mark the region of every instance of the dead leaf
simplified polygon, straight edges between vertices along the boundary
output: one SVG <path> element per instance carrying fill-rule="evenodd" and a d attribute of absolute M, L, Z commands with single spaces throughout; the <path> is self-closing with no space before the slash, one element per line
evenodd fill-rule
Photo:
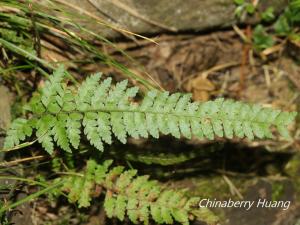
<path fill-rule="evenodd" d="M 205 101 L 209 100 L 210 96 L 210 93 L 208 92 L 211 92 L 215 90 L 215 86 L 209 79 L 199 76 L 194 79 L 192 79 L 187 82 L 186 89 L 188 92 L 192 92 L 193 94 L 193 99 L 199 101 Z"/>

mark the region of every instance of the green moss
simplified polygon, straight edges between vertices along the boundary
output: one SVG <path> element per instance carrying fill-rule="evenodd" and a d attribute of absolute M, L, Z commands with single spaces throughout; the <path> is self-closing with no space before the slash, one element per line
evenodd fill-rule
<path fill-rule="evenodd" d="M 295 155 L 286 165 L 284 170 L 286 173 L 288 175 L 293 178 L 295 178 L 299 177 L 300 173 L 300 155 L 299 153 Z"/>
<path fill-rule="evenodd" d="M 232 194 L 229 184 L 224 180 L 223 176 L 214 176 L 212 177 L 208 177 L 193 179 L 193 182 L 195 186 L 195 188 L 193 188 L 193 195 L 198 196 L 202 198 L 206 198 L 227 199 L 229 198 L 234 199 L 238 199 L 238 197 L 237 196 Z M 244 194 L 247 189 L 250 185 L 250 183 L 248 179 L 234 177 L 230 177 L 229 180 L 238 190 L 242 195 Z"/>
<path fill-rule="evenodd" d="M 281 183 L 276 182 L 272 184 L 272 200 L 275 201 L 281 200 L 280 199 L 281 197 L 284 192 L 284 185 Z"/>
<path fill-rule="evenodd" d="M 284 170 L 287 175 L 291 178 L 294 184 L 295 191 L 298 199 L 300 199 L 300 163 L 300 153 L 298 153 L 287 163 Z"/>

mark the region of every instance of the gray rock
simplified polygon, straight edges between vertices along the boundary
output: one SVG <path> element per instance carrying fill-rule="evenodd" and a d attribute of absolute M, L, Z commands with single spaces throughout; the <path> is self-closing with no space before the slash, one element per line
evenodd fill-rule
<path fill-rule="evenodd" d="M 1 98 L 0 105 L 0 149 L 2 148 L 3 144 L 3 140 L 4 140 L 3 136 L 8 128 L 10 124 L 11 120 L 11 114 L 10 110 L 12 102 L 13 96 L 5 86 L 0 85 L 0 94 Z M 0 159 L 1 159 L 3 155 L 1 153 L 0 155 Z"/>
<path fill-rule="evenodd" d="M 179 31 L 203 31 L 218 28 L 228 27 L 233 24 L 238 23 L 234 13 L 236 6 L 233 0 L 150 0 L 109 0 L 90 0 L 86 1 L 76 0 L 69 0 L 68 4 L 76 6 L 97 17 L 103 18 L 107 22 L 111 23 L 118 27 L 123 28 L 136 33 L 143 34 L 153 34 L 164 31 L 176 32 Z M 263 1 L 259 1 L 258 11 L 262 11 L 270 6 L 274 7 L 276 13 L 281 12 L 288 3 L 288 0 L 267 0 Z M 92 30 L 109 37 L 117 37 L 119 34 L 96 23 L 96 18 L 94 23 L 89 22 L 78 22 L 85 25 Z M 259 20 L 259 16 L 255 15 L 239 22 L 246 23 L 253 23 Z"/>

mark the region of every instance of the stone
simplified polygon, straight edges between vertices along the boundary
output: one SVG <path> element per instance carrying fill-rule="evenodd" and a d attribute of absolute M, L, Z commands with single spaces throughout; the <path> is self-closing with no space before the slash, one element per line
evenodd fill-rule
<path fill-rule="evenodd" d="M 75 22 L 86 26 L 93 31 L 107 37 L 115 37 L 120 36 L 120 33 L 113 31 L 98 23 L 96 18 L 100 18 L 105 22 L 113 25 L 116 27 L 122 28 L 138 34 L 155 34 L 161 32 L 181 32 L 192 31 L 194 32 L 210 30 L 216 28 L 222 28 L 229 27 L 238 22 L 234 12 L 236 8 L 233 0 L 171 0 L 141 0 L 137 1 L 133 0 L 91 0 L 87 1 L 75 0 L 68 0 L 69 7 L 65 7 L 71 9 L 75 7 L 76 10 L 81 10 L 82 15 L 93 15 L 89 19 L 95 20 L 92 24 L 90 20 L 84 21 L 80 18 L 74 18 Z M 275 13 L 280 13 L 288 3 L 288 0 L 267 0 L 263 1 L 259 1 L 257 12 L 263 11 L 271 6 L 275 9 Z M 248 17 L 239 23 L 256 23 L 259 19 L 259 15 L 254 15 Z"/>

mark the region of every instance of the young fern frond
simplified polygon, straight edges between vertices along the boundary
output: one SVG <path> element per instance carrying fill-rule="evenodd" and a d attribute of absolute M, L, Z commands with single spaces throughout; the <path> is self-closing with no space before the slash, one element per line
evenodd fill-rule
<path fill-rule="evenodd" d="M 65 180 L 62 190 L 68 192 L 68 198 L 70 202 L 78 202 L 79 207 L 90 207 L 91 197 L 96 195 L 97 190 L 101 189 L 105 189 L 105 195 L 104 208 L 109 218 L 115 217 L 123 221 L 126 215 L 135 224 L 142 222 L 149 225 L 149 220 L 151 219 L 160 224 L 164 223 L 171 224 L 176 221 L 182 224 L 189 224 L 189 218 L 192 218 L 198 209 L 199 198 L 194 197 L 190 198 L 186 196 L 185 190 L 179 190 L 169 189 L 153 180 L 149 180 L 149 176 L 136 176 L 137 170 L 130 170 L 124 171 L 123 167 L 118 166 L 110 169 L 111 160 L 105 161 L 101 166 L 92 160 L 88 160 L 85 172 L 79 176 L 69 176 L 61 178 Z"/>
<path fill-rule="evenodd" d="M 49 153 L 53 153 L 54 142 L 65 151 L 70 152 L 72 147 L 77 149 L 80 141 L 82 131 L 91 144 L 102 152 L 104 143 L 111 144 L 113 133 L 122 143 L 126 143 L 127 137 L 130 136 L 135 138 L 152 136 L 158 138 L 160 133 L 165 134 L 170 134 L 177 138 L 183 136 L 189 139 L 193 136 L 213 140 L 216 136 L 230 139 L 234 137 L 242 138 L 246 137 L 251 140 L 255 138 L 273 138 L 272 129 L 277 130 L 282 137 L 289 138 L 288 125 L 292 123 L 297 113 L 293 112 L 285 112 L 269 108 L 265 108 L 255 104 L 248 104 L 236 101 L 220 98 L 213 101 L 201 102 L 191 102 L 191 94 L 171 94 L 154 90 L 147 93 L 143 100 L 139 103 L 132 100 L 138 92 L 138 87 L 127 88 L 127 79 L 112 86 L 110 77 L 100 83 L 101 74 L 96 74 L 89 77 L 84 81 L 77 91 L 66 85 L 64 69 L 60 67 L 45 84 L 41 94 L 33 97 L 28 106 L 33 116 L 29 120 L 19 119 L 14 121 L 6 139 L 5 148 L 10 148 L 16 145 L 35 130 L 38 140 Z"/>

